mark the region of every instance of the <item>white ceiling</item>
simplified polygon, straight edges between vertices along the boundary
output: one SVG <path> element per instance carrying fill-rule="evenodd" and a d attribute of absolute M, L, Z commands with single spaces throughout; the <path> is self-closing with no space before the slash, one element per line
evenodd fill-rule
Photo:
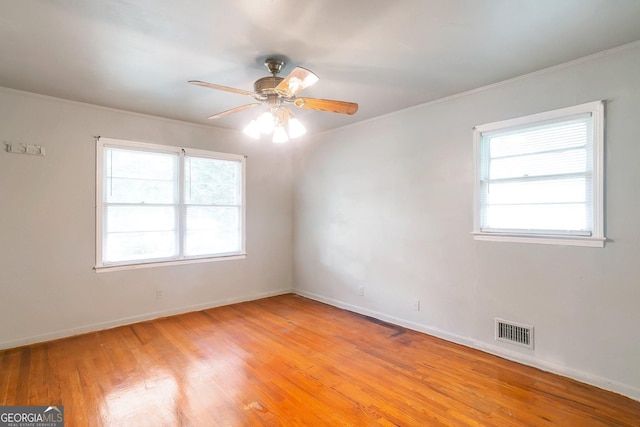
<path fill-rule="evenodd" d="M 353 116 L 296 109 L 296 114 L 312 132 L 338 127 L 555 65 L 640 39 L 640 0 L 625 0 L 307 0 L 0 0 L 0 86 L 180 120 L 238 129 L 257 113 L 253 109 L 208 122 L 207 116 L 254 100 L 248 97 L 186 84 L 191 78 L 252 91 L 253 81 L 268 74 L 262 63 L 269 54 L 285 55 L 289 60 L 283 76 L 298 64 L 315 72 L 321 80 L 300 95 L 357 102 L 361 109 Z"/>

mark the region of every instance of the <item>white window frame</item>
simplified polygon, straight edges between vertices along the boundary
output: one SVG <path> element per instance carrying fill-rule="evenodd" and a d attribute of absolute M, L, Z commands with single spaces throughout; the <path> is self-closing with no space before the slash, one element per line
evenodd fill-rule
<path fill-rule="evenodd" d="M 598 247 L 604 247 L 606 240 L 604 233 L 604 101 L 597 101 L 588 103 L 541 113 L 513 119 L 476 126 L 473 132 L 474 154 L 474 226 L 472 234 L 475 240 L 490 241 L 545 244 Z M 509 230 L 482 230 L 481 225 L 481 216 L 482 212 L 481 199 L 482 139 L 484 134 L 513 129 L 528 127 L 546 122 L 558 121 L 582 114 L 591 114 L 593 126 L 592 173 L 592 214 L 593 222 L 590 236 L 580 236 L 567 233 L 516 232 Z"/>
<path fill-rule="evenodd" d="M 96 137 L 96 263 L 94 268 L 96 272 L 114 271 L 162 266 L 186 264 L 246 258 L 246 156 L 241 155 L 170 146 L 122 140 L 100 137 Z M 103 187 L 104 173 L 104 147 L 118 148 L 152 152 L 177 154 L 179 158 L 178 190 L 181 194 L 179 198 L 178 222 L 180 226 L 178 230 L 180 245 L 179 252 L 176 257 L 157 259 L 134 260 L 110 263 L 104 263 L 103 258 L 103 223 L 104 201 Z M 184 172 L 183 168 L 185 156 L 192 156 L 209 158 L 213 159 L 238 161 L 241 165 L 241 241 L 241 249 L 236 252 L 217 255 L 210 255 L 187 257 L 183 254 L 182 242 L 184 237 L 184 221 L 185 206 L 184 199 L 181 193 L 184 185 Z"/>

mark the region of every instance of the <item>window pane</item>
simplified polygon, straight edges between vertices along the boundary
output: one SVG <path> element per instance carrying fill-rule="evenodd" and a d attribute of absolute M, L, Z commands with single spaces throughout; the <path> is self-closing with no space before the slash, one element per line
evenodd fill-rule
<path fill-rule="evenodd" d="M 105 238 L 104 253 L 105 262 L 115 262 L 129 260 L 135 260 L 173 257 L 177 255 L 176 228 L 176 207 L 140 206 L 107 206 L 104 213 L 104 234 Z"/>
<path fill-rule="evenodd" d="M 507 205 L 487 206 L 486 211 L 487 219 L 484 228 L 495 229 L 534 230 L 544 230 L 573 231 L 587 230 L 587 211 L 584 204 L 554 204 L 552 205 Z"/>
<path fill-rule="evenodd" d="M 189 204 L 214 205 L 237 205 L 241 204 L 241 197 L 240 193 L 241 183 L 241 166 L 238 161 L 234 161 L 195 157 L 185 157 L 185 202 Z"/>
<path fill-rule="evenodd" d="M 584 177 L 579 179 L 524 181 L 526 182 L 494 183 L 490 183 L 485 202 L 489 205 L 506 204 L 529 204 L 552 203 L 586 203 L 588 198 L 587 195 L 587 183 Z"/>
<path fill-rule="evenodd" d="M 176 250 L 175 231 L 151 231 L 149 232 L 135 232 L 105 233 L 104 259 L 105 263 L 135 260 L 166 258 L 174 257 L 177 255 Z"/>
<path fill-rule="evenodd" d="M 191 206 L 186 208 L 185 256 L 194 256 L 224 253 L 238 253 L 241 249 L 241 212 L 239 207 L 201 207 Z"/>
<path fill-rule="evenodd" d="M 155 206 L 133 205 L 131 206 L 109 206 L 105 207 L 104 222 L 105 231 L 111 233 L 135 231 L 170 231 L 175 230 L 176 218 L 176 208 L 173 206 Z"/>
<path fill-rule="evenodd" d="M 107 148 L 105 152 L 105 179 L 103 192 L 105 201 L 112 203 L 175 203 L 178 165 L 178 158 L 177 154 L 137 151 L 121 149 Z"/>
<path fill-rule="evenodd" d="M 527 177 L 551 175 L 583 173 L 587 170 L 587 160 L 586 149 L 581 148 L 566 151 L 554 152 L 549 152 L 541 154 L 531 154 L 520 156 L 491 160 L 489 174 L 490 179 L 500 179 L 518 177 Z"/>
<path fill-rule="evenodd" d="M 175 183 L 166 181 L 141 180 L 121 178 L 107 178 L 105 193 L 106 201 L 112 203 L 139 203 L 162 204 L 170 204 L 174 203 L 175 193 Z"/>
<path fill-rule="evenodd" d="M 503 132 L 499 134 L 494 134 L 490 136 L 490 152 L 491 158 L 498 158 L 508 156 L 519 155 L 544 151 L 566 149 L 584 146 L 585 142 L 588 137 L 588 128 L 591 122 L 591 118 L 585 118 L 567 122 L 551 124 L 513 131 Z"/>

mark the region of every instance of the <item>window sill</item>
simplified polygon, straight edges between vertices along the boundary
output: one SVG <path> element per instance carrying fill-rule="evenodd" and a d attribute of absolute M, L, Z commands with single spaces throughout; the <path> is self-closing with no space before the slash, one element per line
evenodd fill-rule
<path fill-rule="evenodd" d="M 551 235 L 534 235 L 498 234 L 492 233 L 472 232 L 474 240 L 483 241 L 540 244 L 555 245 L 572 246 L 595 247 L 601 248 L 605 246 L 607 238 L 589 237 L 557 236 Z"/>
<path fill-rule="evenodd" d="M 94 269 L 96 273 L 100 273 L 125 270 L 129 270 L 146 268 L 181 265 L 200 263 L 211 262 L 234 260 L 246 258 L 246 254 L 234 255 L 213 257 L 177 260 L 130 264 L 124 264 L 101 266 L 95 266 Z"/>

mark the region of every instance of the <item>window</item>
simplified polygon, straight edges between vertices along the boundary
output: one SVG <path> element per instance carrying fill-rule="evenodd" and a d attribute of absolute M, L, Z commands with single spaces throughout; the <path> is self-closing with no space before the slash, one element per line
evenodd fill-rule
<path fill-rule="evenodd" d="M 194 262 L 215 258 L 244 256 L 244 178 L 245 160 L 244 156 L 109 139 L 99 138 L 97 144 L 96 270 L 125 266 L 160 265 L 167 262 Z"/>
<path fill-rule="evenodd" d="M 478 126 L 474 130 L 475 168 L 474 239 L 487 240 L 603 247 L 605 241 L 603 227 L 603 144 L 604 104 L 599 101 L 539 114 Z"/>

